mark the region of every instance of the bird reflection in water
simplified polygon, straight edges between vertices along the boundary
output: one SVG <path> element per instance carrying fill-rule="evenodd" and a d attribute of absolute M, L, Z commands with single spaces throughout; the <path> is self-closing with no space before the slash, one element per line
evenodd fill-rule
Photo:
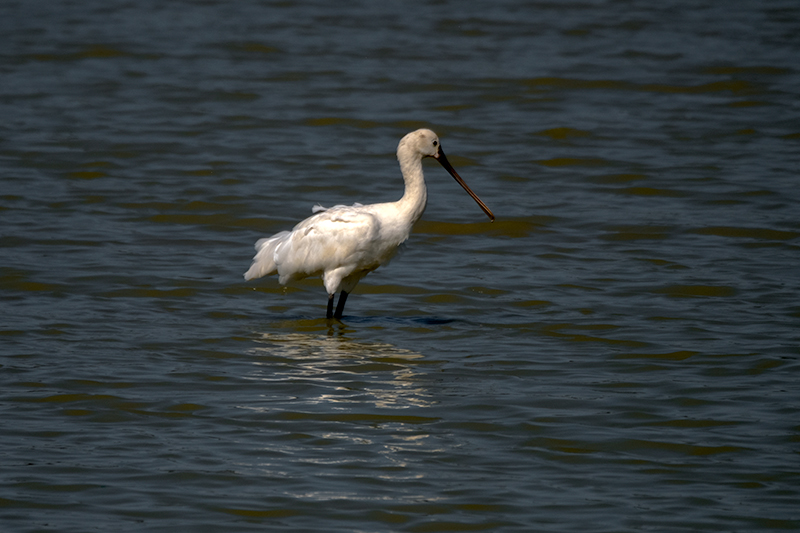
<path fill-rule="evenodd" d="M 313 403 L 333 402 L 344 408 L 347 404 L 356 409 L 359 404 L 370 404 L 375 407 L 399 409 L 410 407 L 427 407 L 432 404 L 426 383 L 426 374 L 416 370 L 423 358 L 422 354 L 383 343 L 357 340 L 343 336 L 297 333 L 276 334 L 264 332 L 257 341 L 259 345 L 252 352 L 260 358 L 254 363 L 263 369 L 255 378 L 267 381 L 290 381 L 296 384 L 314 385 L 306 392 L 314 396 L 305 395 L 303 401 Z"/>

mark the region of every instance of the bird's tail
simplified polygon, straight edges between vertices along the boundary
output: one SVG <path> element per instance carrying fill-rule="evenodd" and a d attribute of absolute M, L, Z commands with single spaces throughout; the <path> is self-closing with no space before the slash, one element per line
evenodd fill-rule
<path fill-rule="evenodd" d="M 290 231 L 284 231 L 267 238 L 259 239 L 254 246 L 257 252 L 253 259 L 253 263 L 249 269 L 244 275 L 245 280 L 249 280 L 262 277 L 277 272 L 277 266 L 275 260 L 275 252 L 277 247 L 290 235 Z"/>

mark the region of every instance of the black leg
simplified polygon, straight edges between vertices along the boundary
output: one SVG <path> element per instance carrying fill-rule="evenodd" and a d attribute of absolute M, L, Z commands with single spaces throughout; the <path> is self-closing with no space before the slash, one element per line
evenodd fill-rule
<path fill-rule="evenodd" d="M 329 319 L 333 318 L 333 306 L 334 294 L 329 294 L 328 298 L 326 318 Z"/>
<path fill-rule="evenodd" d="M 348 295 L 348 293 L 344 291 L 341 291 L 336 310 L 334 316 L 337 320 L 342 318 L 343 311 Z"/>

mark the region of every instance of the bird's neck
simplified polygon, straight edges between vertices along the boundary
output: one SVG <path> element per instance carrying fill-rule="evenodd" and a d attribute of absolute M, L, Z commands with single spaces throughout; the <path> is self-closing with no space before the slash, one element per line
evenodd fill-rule
<path fill-rule="evenodd" d="M 398 155 L 398 159 L 405 184 L 405 191 L 403 197 L 397 202 L 397 206 L 400 212 L 406 217 L 411 224 L 415 223 L 422 215 L 425 209 L 427 202 L 427 191 L 423 175 L 422 162 L 419 155 L 411 153 L 403 153 L 399 150 Z"/>

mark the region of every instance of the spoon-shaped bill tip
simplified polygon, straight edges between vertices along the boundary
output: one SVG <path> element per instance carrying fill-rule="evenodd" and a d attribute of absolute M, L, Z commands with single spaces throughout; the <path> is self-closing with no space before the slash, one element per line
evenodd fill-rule
<path fill-rule="evenodd" d="M 495 217 L 490 209 L 486 205 L 468 186 L 451 165 L 447 159 L 444 153 L 440 148 L 437 155 L 435 157 L 439 162 L 462 187 L 476 202 L 489 218 L 492 223 L 495 219 Z"/>

